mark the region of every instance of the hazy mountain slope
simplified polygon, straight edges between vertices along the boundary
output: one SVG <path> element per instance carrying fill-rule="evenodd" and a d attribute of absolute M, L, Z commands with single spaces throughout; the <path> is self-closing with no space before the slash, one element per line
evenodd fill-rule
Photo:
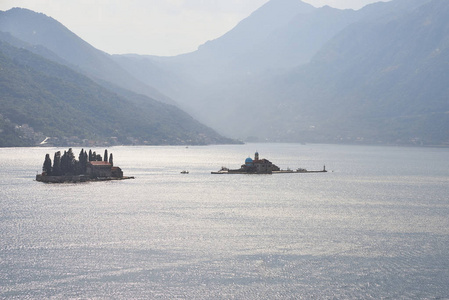
<path fill-rule="evenodd" d="M 126 98 L 111 92 L 84 76 L 66 67 L 47 60 L 24 49 L 19 49 L 0 41 L 0 115 L 1 146 L 16 146 L 33 145 L 45 136 L 57 137 L 56 142 L 63 144 L 67 142 L 63 137 L 70 137 L 69 142 L 78 142 L 83 139 L 105 142 L 125 144 L 139 143 L 156 144 L 202 144 L 231 142 L 198 122 L 176 107 L 129 92 Z M 27 123 L 21 128 L 14 127 Z M 140 102 L 139 107 L 134 103 Z"/>
<path fill-rule="evenodd" d="M 289 21 L 299 14 L 304 15 L 313 12 L 317 8 L 298 0 L 271 0 L 242 21 L 233 29 L 221 37 L 201 45 L 197 51 L 172 57 L 136 56 L 114 56 L 115 60 L 124 68 L 133 74 L 139 74 L 141 80 L 145 82 L 158 82 L 158 89 L 173 98 L 182 105 L 188 105 L 198 97 L 197 91 L 201 92 L 203 87 L 212 83 L 219 83 L 225 80 L 234 80 L 238 77 L 246 76 L 248 69 L 246 57 L 251 56 L 260 44 L 268 44 L 267 39 L 278 29 L 288 25 Z M 159 70 L 163 70 L 163 74 L 171 74 L 167 80 L 162 81 L 155 75 Z M 263 58 L 260 65 L 254 70 L 266 69 L 262 63 L 268 59 Z M 250 65 L 255 65 L 253 60 Z M 275 52 L 273 56 L 279 56 Z"/>
<path fill-rule="evenodd" d="M 47 48 L 41 45 L 32 45 L 17 38 L 7 32 L 0 31 L 0 40 L 5 42 L 17 48 L 25 49 L 36 54 L 54 62 L 64 65 L 69 65 L 69 63 Z"/>
<path fill-rule="evenodd" d="M 369 5 L 358 11 L 333 9 L 328 7 L 314 8 L 297 0 L 271 0 L 223 37 L 207 43 L 195 52 L 174 57 L 156 57 L 129 55 L 112 57 L 117 65 L 145 83 L 156 83 L 158 89 L 170 96 L 202 121 L 223 133 L 239 138 L 253 137 L 260 140 L 322 142 L 352 142 L 403 144 L 449 144 L 448 96 L 449 90 L 448 1 L 436 0 L 397 0 Z M 126 94 L 121 88 L 103 84 L 116 92 Z"/>
<path fill-rule="evenodd" d="M 274 72 L 292 68 L 309 62 L 314 55 L 333 37 L 349 25 L 362 20 L 377 19 L 412 10 L 416 7 L 423 4 L 426 0 L 397 0 L 394 4 L 388 3 L 378 3 L 370 5 L 359 11 L 334 9 L 329 7 L 316 8 L 299 0 L 271 0 L 242 21 L 234 28 L 226 34 L 199 47 L 197 51 L 179 56 L 166 58 L 154 58 L 154 62 L 164 62 L 169 67 L 175 65 L 171 68 L 196 79 L 201 83 L 219 83 L 225 80 L 239 80 L 259 75 L 259 73 Z"/>
<path fill-rule="evenodd" d="M 152 85 L 157 86 L 160 91 L 173 99 L 177 97 L 182 99 L 181 95 L 185 94 L 183 87 L 189 86 L 189 87 L 194 85 L 194 81 L 189 77 L 182 76 L 178 73 L 174 72 L 168 66 L 162 66 L 146 56 L 142 55 L 128 54 L 126 55 L 112 55 L 113 60 L 129 73 L 145 82 L 151 82 Z"/>
<path fill-rule="evenodd" d="M 257 73 L 263 71 L 281 69 L 288 69 L 309 62 L 313 56 L 325 43 L 346 26 L 356 21 L 357 15 L 355 11 L 351 10 L 340 10 L 327 7 L 312 10 L 312 12 L 306 14 L 302 13 L 296 15 L 286 24 L 273 31 L 259 43 L 233 60 L 233 65 L 245 66 L 246 70 L 252 73 Z"/>
<path fill-rule="evenodd" d="M 258 83 L 258 87 L 253 87 L 252 95 L 244 99 L 252 99 L 253 114 L 257 116 L 269 110 L 271 115 L 264 114 L 264 118 L 255 118 L 245 123 L 248 118 L 241 116 L 234 118 L 241 128 L 247 128 L 247 134 L 273 139 L 297 141 L 301 140 L 325 142 L 347 142 L 362 141 L 366 142 L 443 144 L 449 142 L 449 2 L 435 0 L 426 3 L 411 12 L 404 12 L 356 23 L 345 29 L 327 44 L 315 57 L 311 63 L 277 79 Z M 236 115 L 246 107 L 241 106 L 232 112 Z"/>
<path fill-rule="evenodd" d="M 121 87 L 146 95 L 155 99 L 169 103 L 175 103 L 170 99 L 148 84 L 144 84 L 128 73 L 111 59 L 110 55 L 96 49 L 81 39 L 72 32 L 57 21 L 42 14 L 25 9 L 18 8 L 14 8 L 5 12 L 0 11 L 0 31 L 7 32 L 15 37 L 32 45 L 39 45 L 47 48 L 61 58 L 70 67 L 82 72 L 100 83 L 105 81 L 113 83 Z M 57 62 L 61 62 L 58 58 Z"/>
<path fill-rule="evenodd" d="M 201 46 L 194 53 L 178 56 L 177 59 L 185 61 L 185 57 L 198 57 L 202 60 L 206 57 L 223 60 L 232 59 L 237 56 L 248 52 L 253 51 L 254 47 L 265 41 L 274 31 L 287 25 L 291 19 L 298 15 L 306 15 L 316 10 L 312 5 L 296 0 L 271 0 L 251 14 L 250 16 L 243 20 L 233 29 L 221 37 L 208 42 Z"/>
<path fill-rule="evenodd" d="M 173 97 L 184 108 L 200 120 L 223 132 L 234 135 L 234 124 L 230 124 L 228 120 L 233 117 L 235 112 L 240 113 L 241 107 L 255 99 L 249 98 L 241 99 L 241 95 L 251 97 L 249 88 L 253 83 L 279 74 L 289 69 L 308 62 L 323 45 L 345 27 L 361 18 L 354 11 L 333 9 L 329 7 L 315 8 L 298 0 L 280 1 L 272 0 L 263 6 L 237 25 L 233 30 L 221 37 L 204 45 L 196 52 L 172 58 L 152 58 L 152 63 L 164 70 L 168 70 L 177 75 L 180 83 L 174 87 L 163 83 L 158 87 L 165 93 Z M 189 77 L 189 81 L 182 80 Z"/>
<path fill-rule="evenodd" d="M 214 108 L 223 106 L 220 102 L 235 98 L 235 93 L 246 92 L 238 87 L 241 83 L 245 85 L 261 77 L 273 76 L 302 64 L 308 63 L 322 46 L 348 25 L 363 19 L 379 17 L 392 12 L 381 5 L 373 5 L 360 11 L 334 9 L 329 7 L 316 8 L 299 0 L 273 0 L 268 2 L 245 19 L 225 35 L 203 45 L 195 52 L 172 57 L 126 56 L 114 56 L 115 60 L 125 69 L 145 82 L 155 83 L 160 90 L 176 100 L 179 104 L 204 122 L 217 127 L 215 115 L 217 111 L 227 113 Z M 417 1 L 411 0 L 409 6 L 413 7 Z M 404 9 L 402 4 L 394 10 Z M 235 107 L 228 107 L 232 112 Z M 236 105 L 229 102 L 230 106 Z"/>

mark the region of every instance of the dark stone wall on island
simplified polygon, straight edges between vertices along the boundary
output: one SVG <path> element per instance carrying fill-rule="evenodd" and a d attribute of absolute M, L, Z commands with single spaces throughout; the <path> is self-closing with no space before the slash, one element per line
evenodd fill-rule
<path fill-rule="evenodd" d="M 36 181 L 47 183 L 73 183 L 93 181 L 102 181 L 117 180 L 130 179 L 134 179 L 134 177 L 128 177 L 123 176 L 123 173 L 120 168 L 115 168 L 113 174 L 109 177 L 93 177 L 86 175 L 78 175 L 56 176 L 49 176 L 40 174 L 36 175 Z"/>
<path fill-rule="evenodd" d="M 67 183 L 74 182 L 85 182 L 90 180 L 90 177 L 89 177 L 85 175 L 63 176 L 46 176 L 41 174 L 37 174 L 39 175 L 36 175 L 36 181 L 48 183 L 60 183 L 69 182 Z"/>

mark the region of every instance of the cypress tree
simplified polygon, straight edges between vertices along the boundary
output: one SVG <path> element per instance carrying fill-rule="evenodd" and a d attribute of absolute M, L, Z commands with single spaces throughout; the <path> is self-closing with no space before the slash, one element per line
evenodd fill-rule
<path fill-rule="evenodd" d="M 67 150 L 67 172 L 70 174 L 75 174 L 75 170 L 76 160 L 74 155 L 73 152 L 72 148 L 69 148 L 68 152 Z"/>
<path fill-rule="evenodd" d="M 109 162 L 113 167 L 113 157 L 112 152 L 109 157 Z"/>
<path fill-rule="evenodd" d="M 78 163 L 78 174 L 84 174 L 86 173 L 87 163 L 87 158 L 86 153 L 83 148 L 81 150 L 78 157 L 79 158 Z"/>
<path fill-rule="evenodd" d="M 88 157 L 89 161 L 93 161 L 93 154 L 91 149 L 90 148 Z"/>
<path fill-rule="evenodd" d="M 59 175 L 66 175 L 68 171 L 67 155 L 67 151 L 64 151 L 64 153 L 61 157 L 61 174 Z"/>
<path fill-rule="evenodd" d="M 78 159 L 81 163 L 83 156 L 84 158 L 84 149 L 81 149 L 80 153 L 79 154 Z"/>
<path fill-rule="evenodd" d="M 105 149 L 104 154 L 104 161 L 107 162 L 108 160 L 108 153 L 107 149 Z"/>
<path fill-rule="evenodd" d="M 84 167 L 83 174 L 86 174 L 87 172 L 87 170 L 88 156 L 87 152 L 84 152 L 84 163 L 85 161 Z"/>
<path fill-rule="evenodd" d="M 81 168 L 80 163 L 79 161 L 75 159 L 73 165 L 73 169 L 72 174 L 77 175 L 81 174 L 81 170 L 79 169 Z"/>
<path fill-rule="evenodd" d="M 45 174 L 48 175 L 52 175 L 52 163 L 49 154 L 46 154 L 43 166 L 43 172 L 47 173 Z"/>
<path fill-rule="evenodd" d="M 52 174 L 55 176 L 61 175 L 61 153 L 60 151 L 56 151 L 54 155 L 53 165 Z"/>

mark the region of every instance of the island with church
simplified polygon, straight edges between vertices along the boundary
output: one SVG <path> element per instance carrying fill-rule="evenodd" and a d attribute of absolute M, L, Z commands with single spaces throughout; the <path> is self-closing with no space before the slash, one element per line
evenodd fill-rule
<path fill-rule="evenodd" d="M 268 160 L 259 158 L 259 154 L 260 153 L 256 152 L 254 158 L 248 157 L 243 165 L 238 169 L 231 169 L 223 167 L 218 171 L 210 173 L 212 174 L 272 174 L 295 173 L 323 173 L 327 172 L 325 165 L 322 170 L 312 171 L 308 171 L 307 169 L 301 168 L 294 170 L 289 169 L 285 170 L 280 169 L 279 167 Z"/>
<path fill-rule="evenodd" d="M 114 166 L 112 153 L 108 154 L 107 148 L 104 152 L 104 158 L 99 154 L 90 150 L 88 152 L 81 149 L 77 160 L 75 157 L 72 148 L 70 148 L 61 155 L 61 150 L 55 153 L 52 161 L 49 154 L 46 154 L 41 174 L 36 174 L 36 181 L 48 183 L 70 183 L 94 181 L 102 181 L 115 180 L 132 179 L 135 177 L 129 177 L 123 176 L 123 173 L 120 167 Z"/>

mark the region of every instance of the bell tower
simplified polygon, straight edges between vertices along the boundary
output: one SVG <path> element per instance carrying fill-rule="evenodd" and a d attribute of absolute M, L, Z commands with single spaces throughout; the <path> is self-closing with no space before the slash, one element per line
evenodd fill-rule
<path fill-rule="evenodd" d="M 255 159 L 256 161 L 259 160 L 259 154 L 256 150 L 255 155 Z"/>

